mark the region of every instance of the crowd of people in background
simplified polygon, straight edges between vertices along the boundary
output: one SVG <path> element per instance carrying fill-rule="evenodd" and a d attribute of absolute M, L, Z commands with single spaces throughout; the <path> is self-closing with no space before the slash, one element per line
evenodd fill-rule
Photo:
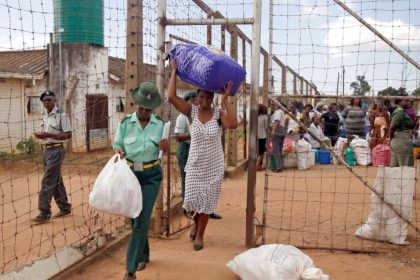
<path fill-rule="evenodd" d="M 308 141 L 314 149 L 321 149 L 321 144 L 312 135 L 316 136 L 329 146 L 335 146 L 339 137 L 347 138 L 348 144 L 356 137 L 366 139 L 369 143 L 371 151 L 379 144 L 389 145 L 391 149 L 391 166 L 414 166 L 413 149 L 413 142 L 416 138 L 419 125 L 419 117 L 412 101 L 404 99 L 395 99 L 393 103 L 389 100 L 382 101 L 378 100 L 370 104 L 362 102 L 362 98 L 356 97 L 350 100 L 349 105 L 333 103 L 328 104 L 318 103 L 315 107 L 311 104 L 304 104 L 299 101 L 295 101 L 284 107 L 312 133 L 307 133 L 300 124 L 272 102 L 269 112 L 264 104 L 259 104 L 258 131 L 258 151 L 257 170 L 261 171 L 264 154 L 268 145 L 271 149 L 271 154 L 275 160 L 274 173 L 283 170 L 282 155 L 283 143 L 286 137 L 295 142 L 302 138 Z"/>

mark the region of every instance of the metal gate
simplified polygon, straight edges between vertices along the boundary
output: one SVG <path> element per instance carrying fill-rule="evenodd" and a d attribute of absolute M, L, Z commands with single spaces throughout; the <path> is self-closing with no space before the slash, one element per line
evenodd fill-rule
<path fill-rule="evenodd" d="M 108 97 L 104 95 L 86 95 L 86 117 L 87 135 L 86 133 L 87 141 L 87 150 L 90 151 L 109 147 L 108 146 Z"/>

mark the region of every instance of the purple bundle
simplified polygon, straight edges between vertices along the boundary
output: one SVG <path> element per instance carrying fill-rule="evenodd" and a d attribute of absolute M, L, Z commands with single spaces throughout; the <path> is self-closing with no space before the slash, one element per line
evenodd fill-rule
<path fill-rule="evenodd" d="M 219 93 L 223 93 L 224 87 L 229 81 L 233 82 L 231 94 L 233 97 L 235 95 L 245 77 L 246 73 L 242 66 L 220 50 L 206 46 L 187 44 L 177 44 L 172 48 L 171 53 L 172 58 L 176 60 L 177 64 L 177 72 L 180 79 L 197 87 L 204 90 Z"/>

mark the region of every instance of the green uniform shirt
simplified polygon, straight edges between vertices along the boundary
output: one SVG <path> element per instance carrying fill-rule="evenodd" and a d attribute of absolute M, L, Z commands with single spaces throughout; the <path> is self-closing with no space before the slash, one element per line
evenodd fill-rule
<path fill-rule="evenodd" d="M 391 123 L 395 125 L 396 127 L 396 131 L 401 131 L 406 130 L 413 129 L 413 124 L 411 120 L 405 110 L 401 109 L 402 108 L 397 108 L 393 113 L 391 119 Z"/>
<path fill-rule="evenodd" d="M 118 126 L 114 140 L 113 149 L 120 148 L 124 151 L 126 158 L 134 162 L 148 162 L 159 159 L 159 146 L 162 136 L 163 128 L 164 124 L 163 121 L 154 115 L 151 115 L 148 125 L 143 129 L 140 124 L 137 114 L 135 113 L 127 116 Z"/>

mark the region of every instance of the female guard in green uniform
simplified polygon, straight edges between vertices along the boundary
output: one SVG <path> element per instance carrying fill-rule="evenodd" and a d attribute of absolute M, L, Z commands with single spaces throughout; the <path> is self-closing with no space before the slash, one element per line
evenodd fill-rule
<path fill-rule="evenodd" d="M 413 131 L 414 125 L 405 110 L 407 107 L 407 101 L 403 99 L 402 100 L 396 99 L 395 104 L 399 106 L 393 111 L 391 118 L 391 124 L 389 134 L 391 140 L 387 140 L 388 144 L 390 141 L 391 153 L 391 160 L 390 165 L 391 167 L 408 166 L 414 166 L 413 147 Z"/>
<path fill-rule="evenodd" d="M 156 85 L 151 82 L 144 82 L 137 88 L 133 90 L 132 97 L 137 106 L 136 112 L 128 115 L 122 120 L 117 129 L 113 145 L 114 151 L 122 156 L 121 157 L 125 156 L 130 167 L 139 181 L 142 189 L 143 201 L 143 207 L 142 211 L 138 217 L 132 220 L 132 234 L 129 242 L 126 263 L 126 274 L 124 278 L 126 280 L 136 279 L 135 271 L 144 269 L 149 261 L 150 255 L 148 237 L 148 228 L 155 201 L 159 191 L 162 179 L 162 171 L 158 157 L 160 148 L 165 152 L 168 147 L 168 143 L 166 139 L 162 139 L 163 126 L 164 122 L 151 112 L 160 106 L 162 101 Z"/>

